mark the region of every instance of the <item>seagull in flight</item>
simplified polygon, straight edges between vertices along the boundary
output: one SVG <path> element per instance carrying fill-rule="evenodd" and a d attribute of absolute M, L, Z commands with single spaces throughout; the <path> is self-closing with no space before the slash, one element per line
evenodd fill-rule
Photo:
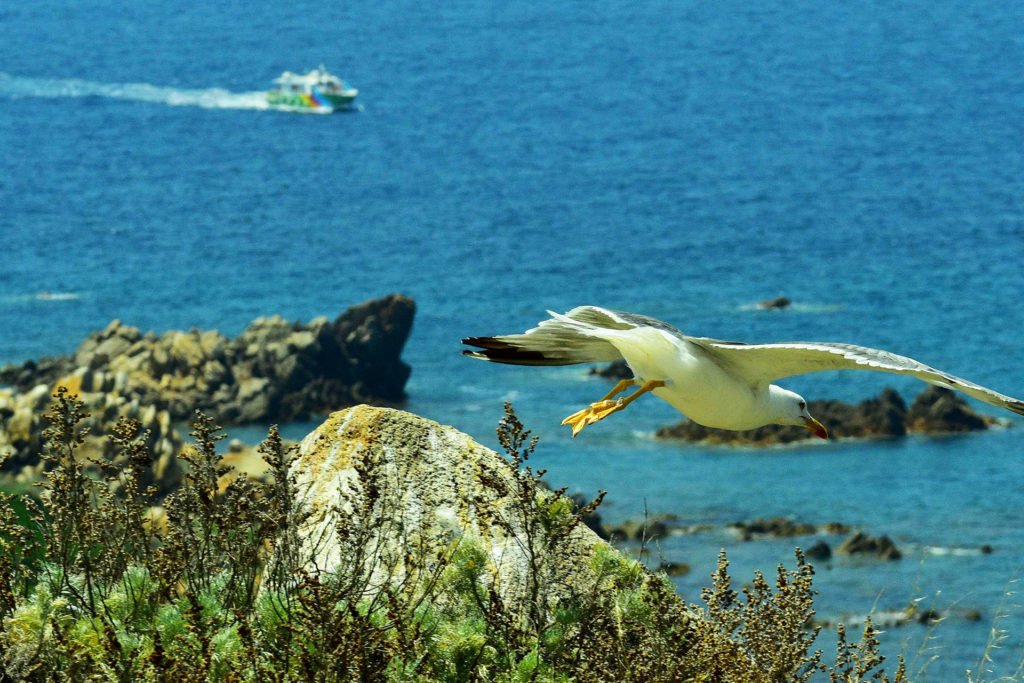
<path fill-rule="evenodd" d="M 912 376 L 923 381 L 960 392 L 984 402 L 1024 415 L 1024 402 L 908 358 L 885 351 L 850 344 L 806 341 L 750 344 L 687 336 L 675 327 L 653 318 L 594 306 L 579 306 L 562 315 L 548 310 L 550 318 L 522 334 L 464 338 L 462 343 L 476 348 L 463 350 L 464 355 L 504 364 L 549 366 L 625 360 L 635 378 L 621 381 L 601 399 L 563 420 L 562 425 L 571 425 L 574 437 L 585 427 L 622 410 L 646 393 L 654 394 L 697 423 L 708 427 L 740 431 L 771 424 L 802 426 L 825 440 L 829 435 L 821 423 L 809 414 L 804 397 L 771 383 L 780 378 L 827 370 L 871 370 Z M 638 387 L 632 394 L 615 398 L 631 387 Z"/>

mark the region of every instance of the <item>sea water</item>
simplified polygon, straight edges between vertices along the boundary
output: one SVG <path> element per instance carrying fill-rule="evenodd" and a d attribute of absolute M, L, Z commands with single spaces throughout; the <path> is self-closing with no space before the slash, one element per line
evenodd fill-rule
<path fill-rule="evenodd" d="M 793 561 L 792 548 L 815 538 L 741 542 L 724 528 L 731 522 L 772 515 L 820 525 L 834 520 L 894 539 L 905 555 L 899 562 L 838 560 L 817 564 L 818 616 L 832 621 L 899 609 L 912 602 L 954 611 L 937 629 L 906 625 L 882 636 L 887 656 L 904 651 L 928 680 L 959 680 L 979 662 L 993 627 L 1009 631 L 992 668 L 1011 674 L 1023 650 L 1024 608 L 1009 594 L 1024 571 L 1024 420 L 975 404 L 1014 426 L 963 437 L 836 442 L 758 451 L 657 441 L 652 432 L 681 416 L 651 397 L 572 439 L 559 420 L 607 391 L 581 368 L 514 368 L 461 358 L 460 337 L 523 331 L 554 310 L 590 303 L 657 316 L 692 334 L 748 341 L 799 339 L 846 341 L 890 349 L 1016 396 L 1024 395 L 1024 145 L 1024 25 L 1013 4 L 988 1 L 851 5 L 796 2 L 379 3 L 233 2 L 187 7 L 147 0 L 132 3 L 39 1 L 0 8 L 0 363 L 63 353 L 114 318 L 145 329 L 212 328 L 234 335 L 261 314 L 307 320 L 392 291 L 413 296 L 419 308 L 404 357 L 413 366 L 407 409 L 466 431 L 490 446 L 506 399 L 541 440 L 535 460 L 551 482 L 590 496 L 607 489 L 607 522 L 667 513 L 710 531 L 662 540 L 656 552 L 693 570 L 676 581 L 687 600 L 697 601 L 724 546 L 738 583 Z M 326 118 L 265 111 L 260 95 L 283 70 L 302 71 L 322 63 L 359 89 L 358 110 Z M 873 373 L 824 373 L 783 382 L 809 398 L 865 399 L 891 384 L 910 400 L 923 384 Z M 752 304 L 782 294 L 795 302 L 784 311 L 760 311 Z M 980 622 L 958 617 L 960 608 L 980 611 Z M 298 437 L 316 423 L 287 426 Z"/>

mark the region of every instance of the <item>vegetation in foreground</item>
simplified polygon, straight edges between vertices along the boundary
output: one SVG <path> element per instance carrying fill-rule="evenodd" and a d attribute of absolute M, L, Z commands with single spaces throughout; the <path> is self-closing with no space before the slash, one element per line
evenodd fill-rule
<path fill-rule="evenodd" d="M 812 568 L 797 549 L 795 570 L 779 568 L 774 587 L 759 573 L 742 594 L 732 589 L 724 553 L 701 606 L 684 604 L 664 577 L 600 544 L 592 556 L 593 585 L 553 600 L 547 588 L 554 578 L 545 559 L 602 499 L 576 510 L 563 491 L 548 492 L 527 462 L 536 445 L 508 405 L 497 434 L 516 470 L 516 509 L 496 511 L 497 524 L 526 529 L 525 548 L 530 559 L 526 605 L 504 603 L 489 557 L 468 538 L 431 548 L 410 549 L 403 570 L 393 566 L 393 581 L 374 585 L 370 574 L 378 565 L 364 524 L 381 498 L 370 494 L 352 501 L 352 514 L 338 517 L 343 566 L 333 572 L 315 571 L 298 537 L 304 513 L 294 506 L 293 453 L 273 427 L 259 450 L 271 469 L 265 482 L 238 477 L 225 486 L 215 444 L 225 436 L 210 419 L 198 412 L 192 433 L 196 443 L 181 456 L 189 468 L 182 486 L 164 500 L 165 524 L 153 521 L 154 491 L 139 485 L 151 460 L 136 421 L 122 419 L 109 437 L 117 446 L 120 465 L 76 458 L 84 412 L 78 399 L 62 388 L 53 397 L 43 457 L 50 465 L 39 496 L 0 494 L 0 681 L 711 681 L 805 681 L 817 672 L 833 681 L 890 680 L 881 670 L 876 632 L 868 621 L 858 642 L 849 642 L 840 626 L 838 650 L 830 667 L 811 649 L 817 631 L 807 626 L 813 613 Z M 902 660 L 892 681 L 905 681 Z"/>

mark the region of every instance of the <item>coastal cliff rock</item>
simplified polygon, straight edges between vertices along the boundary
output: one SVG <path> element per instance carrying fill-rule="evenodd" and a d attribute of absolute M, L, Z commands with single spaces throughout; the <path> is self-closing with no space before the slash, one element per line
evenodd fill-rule
<path fill-rule="evenodd" d="M 977 413 L 955 392 L 936 386 L 929 386 L 915 400 L 909 410 L 899 393 L 887 387 L 880 396 L 863 401 L 856 405 L 834 400 L 809 401 L 809 410 L 828 430 L 831 438 L 874 438 L 903 436 L 909 433 L 944 434 L 987 429 L 990 425 L 1000 423 L 997 419 Z M 660 438 L 746 446 L 766 446 L 784 444 L 817 438 L 805 429 L 794 426 L 768 425 L 752 430 L 733 432 L 705 427 L 687 419 L 675 425 L 661 428 L 655 433 Z"/>
<path fill-rule="evenodd" d="M 550 600 L 556 601 L 561 590 L 593 584 L 596 579 L 590 560 L 597 547 L 615 552 L 584 524 L 576 524 L 554 552 L 531 553 L 538 527 L 531 521 L 545 505 L 524 505 L 523 489 L 510 462 L 455 429 L 399 410 L 361 405 L 336 412 L 302 441 L 291 471 L 296 475 L 296 503 L 303 521 L 299 533 L 303 545 L 300 556 L 312 558 L 306 571 L 336 571 L 351 561 L 345 539 L 339 535 L 339 519 L 354 520 L 367 535 L 360 543 L 364 560 L 373 564 L 373 585 L 402 580 L 418 550 L 451 547 L 451 543 L 471 543 L 482 550 L 490 566 L 492 585 L 507 605 L 527 599 L 530 577 L 541 563 Z M 541 490 L 541 497 L 554 495 Z"/>
<path fill-rule="evenodd" d="M 158 461 L 157 470 L 168 477 L 157 485 L 165 492 L 178 483 L 176 458 L 184 439 L 171 425 L 190 422 L 196 410 L 201 410 L 222 425 L 295 421 L 357 403 L 396 404 L 405 399 L 404 388 L 411 369 L 400 357 L 415 315 L 414 300 L 394 294 L 353 306 L 332 321 L 322 316 L 307 323 L 285 321 L 279 316 L 257 319 L 233 340 L 215 330 L 168 331 L 158 335 L 114 320 L 105 328 L 89 335 L 73 353 L 0 368 L 0 382 L 12 388 L 0 390 L 0 453 L 8 457 L 3 469 L 29 477 L 38 473 L 42 430 L 47 426 L 42 417 L 56 388 L 61 385 L 81 399 L 90 415 L 88 423 L 92 435 L 106 434 L 119 416 L 138 418 L 150 435 L 147 442 Z M 106 442 L 96 436 L 98 449 Z"/>
<path fill-rule="evenodd" d="M 346 309 L 333 323 L 323 316 L 306 323 L 286 321 L 279 316 L 256 319 L 234 340 L 215 330 L 170 331 L 157 335 L 114 320 L 104 329 L 88 336 L 73 354 L 56 358 L 46 358 L 0 369 L 0 384 L 11 384 L 20 392 L 27 392 L 42 384 L 52 387 L 61 382 L 76 392 L 115 393 L 168 412 L 174 421 L 187 419 L 199 408 L 225 425 L 262 421 L 290 421 L 360 402 L 395 404 L 404 400 L 404 386 L 411 369 L 399 358 L 411 328 L 416 306 L 412 299 L 395 294 Z"/>

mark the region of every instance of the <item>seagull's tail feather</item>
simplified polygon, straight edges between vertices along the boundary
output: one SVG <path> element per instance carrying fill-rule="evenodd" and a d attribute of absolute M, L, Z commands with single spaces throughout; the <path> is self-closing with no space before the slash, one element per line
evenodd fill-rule
<path fill-rule="evenodd" d="M 567 365 L 592 362 L 611 362 L 621 357 L 619 351 L 607 340 L 595 335 L 593 326 L 552 312 L 553 319 L 542 321 L 539 326 L 521 334 L 485 337 L 472 337 L 463 339 L 462 343 L 478 348 L 462 351 L 465 355 L 494 362 L 518 365 L 545 366 Z"/>

